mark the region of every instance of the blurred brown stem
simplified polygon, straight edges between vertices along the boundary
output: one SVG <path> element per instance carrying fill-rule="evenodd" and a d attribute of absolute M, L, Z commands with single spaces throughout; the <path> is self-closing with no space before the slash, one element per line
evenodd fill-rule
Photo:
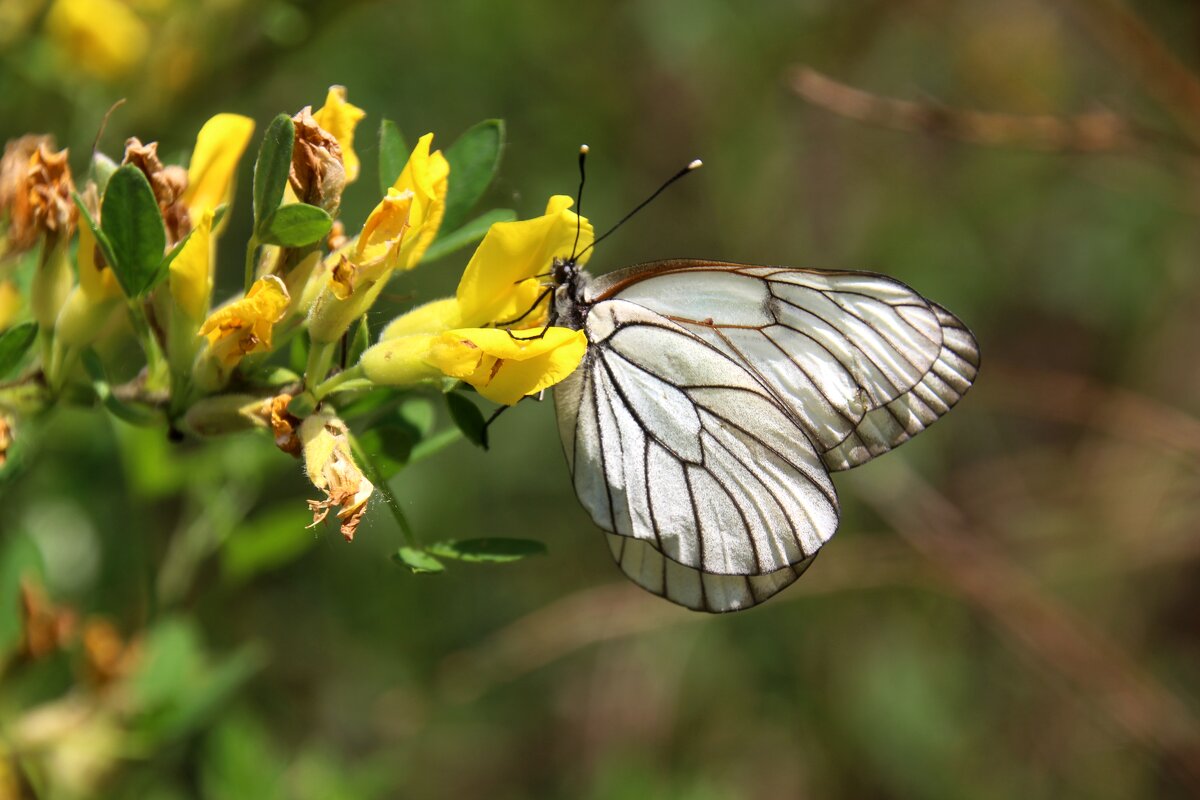
<path fill-rule="evenodd" d="M 1188 143 L 1170 140 L 1166 135 L 1142 128 L 1109 111 L 1101 110 L 1073 116 L 1023 115 L 950 108 L 936 103 L 924 103 L 882 96 L 839 82 L 807 66 L 800 66 L 792 75 L 792 89 L 809 103 L 850 119 L 895 130 L 941 136 L 977 145 L 1014 147 L 1040 151 L 1094 153 L 1128 152 L 1149 144 L 1182 146 L 1190 150 L 1196 149 Z"/>
<path fill-rule="evenodd" d="M 1195 145 L 1200 145 L 1200 79 L 1176 57 L 1159 37 L 1139 18 L 1117 0 L 1055 0 L 1065 12 L 1087 30 L 1098 43 L 1139 78 L 1148 91 L 1174 119 Z"/>

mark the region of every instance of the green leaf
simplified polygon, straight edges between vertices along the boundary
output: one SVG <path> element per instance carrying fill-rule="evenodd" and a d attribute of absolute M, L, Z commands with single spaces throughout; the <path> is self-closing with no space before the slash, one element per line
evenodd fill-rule
<path fill-rule="evenodd" d="M 449 185 L 441 230 L 454 231 L 462 225 L 472 207 L 476 204 L 493 180 L 499 166 L 504 138 L 504 124 L 502 120 L 485 120 L 465 132 L 445 153 L 450 166 Z"/>
<path fill-rule="evenodd" d="M 410 547 L 401 547 L 392 557 L 396 563 L 404 565 L 415 574 L 434 574 L 444 572 L 444 566 L 434 557 L 427 552 Z"/>
<path fill-rule="evenodd" d="M 446 402 L 451 417 L 457 427 L 469 441 L 478 446 L 486 448 L 485 444 L 486 440 L 485 433 L 486 423 L 482 413 L 472 400 L 461 394 L 454 391 L 445 395 Z"/>
<path fill-rule="evenodd" d="M 36 339 L 38 326 L 33 322 L 26 322 L 11 328 L 0 334 L 0 378 L 4 377 L 18 366 L 24 356 Z"/>
<path fill-rule="evenodd" d="M 261 235 L 266 229 L 267 223 L 271 216 L 280 205 L 288 179 L 291 165 L 294 141 L 294 124 L 288 115 L 280 114 L 270 124 L 265 134 L 255 165 L 253 181 L 253 207 L 256 232 Z"/>
<path fill-rule="evenodd" d="M 110 179 L 102 201 L 101 227 L 107 239 L 113 260 L 112 266 L 115 275 L 127 297 L 135 299 L 145 296 L 165 274 L 162 268 L 166 246 L 166 235 L 160 211 L 152 189 L 144 173 L 134 165 L 128 164 L 117 169 Z"/>
<path fill-rule="evenodd" d="M 270 216 L 259 234 L 262 243 L 295 248 L 314 244 L 326 236 L 331 228 L 333 220 L 327 212 L 317 206 L 301 203 L 292 203 L 280 207 Z"/>
<path fill-rule="evenodd" d="M 436 239 L 427 250 L 422 258 L 422 263 L 436 260 L 477 242 L 483 238 L 493 224 L 513 221 L 517 220 L 517 213 L 510 209 L 495 209 L 471 220 L 456 230 Z"/>
<path fill-rule="evenodd" d="M 541 541 L 513 538 L 490 537 L 464 540 L 448 540 L 429 545 L 428 551 L 438 557 L 476 563 L 508 563 L 531 556 L 544 555 L 548 550 Z"/>
<path fill-rule="evenodd" d="M 379 177 L 381 194 L 386 195 L 388 190 L 395 182 L 401 174 L 409 156 L 409 150 L 403 135 L 393 121 L 385 118 L 381 122 L 379 132 Z"/>

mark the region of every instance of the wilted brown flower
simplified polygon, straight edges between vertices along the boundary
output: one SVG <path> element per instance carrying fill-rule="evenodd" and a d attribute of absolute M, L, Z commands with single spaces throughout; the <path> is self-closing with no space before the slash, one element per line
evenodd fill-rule
<path fill-rule="evenodd" d="M 157 141 L 143 145 L 137 137 L 132 137 L 126 141 L 126 148 L 122 164 L 132 164 L 138 167 L 148 178 L 163 217 L 170 245 L 175 244 L 191 231 L 191 222 L 188 210 L 182 199 L 188 186 L 187 170 L 177 165 L 163 165 L 157 154 Z"/>
<path fill-rule="evenodd" d="M 308 505 L 313 514 L 313 526 L 324 520 L 332 509 L 339 508 L 337 515 L 341 523 L 341 533 L 348 542 L 352 540 L 365 512 L 374 487 L 355 462 L 352 455 L 348 429 L 342 421 L 329 412 L 317 412 L 306 418 L 298 431 L 302 442 L 307 476 L 316 488 L 324 492 L 326 496 L 323 500 L 309 500 Z"/>
<path fill-rule="evenodd" d="M 6 143 L 4 156 L 0 161 L 0 213 L 9 216 L 8 238 L 10 249 L 22 252 L 34 246 L 42 234 L 65 238 L 73 232 L 77 214 L 72 198 L 74 188 L 69 167 L 67 150 L 55 151 L 53 139 L 47 136 L 28 135 Z"/>
<path fill-rule="evenodd" d="M 318 125 L 311 113 L 311 107 L 307 106 L 293 117 L 295 132 L 292 162 L 289 180 L 293 190 L 300 201 L 318 206 L 335 215 L 347 180 L 342 150 L 336 138 Z"/>
<path fill-rule="evenodd" d="M 127 642 L 112 623 L 100 617 L 89 617 L 84 623 L 81 638 L 83 653 L 85 675 L 90 682 L 101 687 L 106 686 L 130 673 L 140 654 L 140 647 L 137 641 Z"/>
<path fill-rule="evenodd" d="M 264 403 L 264 410 L 268 417 L 277 447 L 284 452 L 297 457 L 301 454 L 302 444 L 298 435 L 298 430 L 301 423 L 301 419 L 288 412 L 288 406 L 292 399 L 292 395 L 285 393 L 267 399 Z"/>

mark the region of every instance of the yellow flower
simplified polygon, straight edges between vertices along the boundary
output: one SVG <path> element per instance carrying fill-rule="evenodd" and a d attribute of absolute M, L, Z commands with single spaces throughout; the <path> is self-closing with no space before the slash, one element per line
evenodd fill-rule
<path fill-rule="evenodd" d="M 324 106 L 312 115 L 317 124 L 323 129 L 334 136 L 341 148 L 347 183 L 352 182 L 358 177 L 360 170 L 360 161 L 353 148 L 354 134 L 357 125 L 365 115 L 365 111 L 347 102 L 347 91 L 345 87 L 336 85 L 329 88 Z"/>
<path fill-rule="evenodd" d="M 347 541 L 352 541 L 374 487 L 354 461 L 351 451 L 348 430 L 343 422 L 331 413 L 322 411 L 311 415 L 301 424 L 299 434 L 304 456 L 306 472 L 315 487 L 325 493 L 325 499 L 307 501 L 313 516 L 313 525 L 319 524 L 335 506 L 339 508 L 337 516 L 341 523 L 341 532 Z"/>
<path fill-rule="evenodd" d="M 214 212 L 208 207 L 196 220 L 190 237 L 169 267 L 169 288 L 177 308 L 195 324 L 204 318 L 208 311 L 213 287 L 213 272 L 211 267 Z"/>
<path fill-rule="evenodd" d="M 20 310 L 22 303 L 21 296 L 14 283 L 10 280 L 0 281 L 0 332 L 4 331 L 10 326 Z"/>
<path fill-rule="evenodd" d="M 393 187 L 369 215 L 348 257 L 343 255 L 330 273 L 329 290 L 340 300 L 345 300 L 365 284 L 379 281 L 399 265 L 404 241 L 411 227 L 411 213 L 414 197 L 411 191 L 400 192 Z"/>
<path fill-rule="evenodd" d="M 397 268 L 407 270 L 414 268 L 436 236 L 444 215 L 450 168 L 448 161 L 440 151 L 429 151 L 434 135 L 430 133 L 420 138 L 401 174 L 393 185 L 394 190 L 413 192 L 413 202 L 409 223 L 412 233 L 404 243 Z"/>
<path fill-rule="evenodd" d="M 525 396 L 536 394 L 566 378 L 578 365 L 586 352 L 587 338 L 582 332 L 551 326 L 542 336 L 514 337 L 504 330 L 476 328 L 451 330 L 438 335 L 425 334 L 396 338 L 379 343 L 365 351 L 360 362 L 366 376 L 378 384 L 410 384 L 442 374 L 465 381 L 477 389 L 485 398 L 504 405 L 512 405 Z"/>
<path fill-rule="evenodd" d="M 282 281 L 273 275 L 256 280 L 246 296 L 214 312 L 201 327 L 199 335 L 207 337 L 211 356 L 226 368 L 236 365 L 245 356 L 253 352 L 270 350 L 273 325 L 284 316 L 289 302 L 287 290 Z"/>
<path fill-rule="evenodd" d="M 313 342 L 323 344 L 337 341 L 353 321 L 369 310 L 395 269 L 409 270 L 417 264 L 435 235 L 442 219 L 448 183 L 449 165 L 440 151 L 429 152 L 433 134 L 427 134 L 420 139 L 399 179 L 369 216 L 350 252 L 337 255 L 325 289 L 313 304 L 309 319 L 309 333 Z"/>
<path fill-rule="evenodd" d="M 188 170 L 188 185 L 183 198 L 193 222 L 203 214 L 231 201 L 233 193 L 236 168 L 252 136 L 255 125 L 250 118 L 235 114 L 223 113 L 214 116 L 205 123 L 198 134 Z"/>
<path fill-rule="evenodd" d="M 550 198 L 544 216 L 519 222 L 497 223 L 491 227 L 469 262 L 456 292 L 464 326 L 492 324 L 519 316 L 528 310 L 538 295 L 554 260 L 569 258 L 575 242 L 578 215 L 568 210 L 573 201 L 570 197 L 557 195 Z M 593 227 L 584 219 L 580 223 L 577 251 L 587 248 L 593 241 Z M 527 318 L 520 324 L 530 327 L 539 326 L 540 320 Z M 586 255 L 580 263 L 586 263 Z"/>
<path fill-rule="evenodd" d="M 117 0 L 57 0 L 48 12 L 46 27 L 50 36 L 64 55 L 77 63 L 80 68 L 103 80 L 114 81 L 128 74 L 143 61 L 151 37 L 146 25 L 126 4 Z"/>
<path fill-rule="evenodd" d="M 427 304 L 395 320 L 384 329 L 381 340 L 419 333 L 438 333 L 452 328 L 491 326 L 520 317 L 531 309 L 542 292 L 555 258 L 568 259 L 574 247 L 577 252 L 588 247 L 594 239 L 592 225 L 569 210 L 573 200 L 560 195 L 550 198 L 544 215 L 530 220 L 492 225 L 472 257 L 459 283 L 455 298 Z M 546 311 L 526 315 L 515 327 L 536 328 L 545 324 Z M 578 244 L 575 244 L 577 220 L 580 226 Z"/>

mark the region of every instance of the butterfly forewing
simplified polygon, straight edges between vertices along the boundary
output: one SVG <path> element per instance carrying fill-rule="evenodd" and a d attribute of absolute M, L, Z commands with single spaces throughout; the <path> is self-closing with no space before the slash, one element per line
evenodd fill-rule
<path fill-rule="evenodd" d="M 672 261 L 634 267 L 602 278 L 593 284 L 593 298 L 602 303 L 613 298 L 635 303 L 682 326 L 743 366 L 781 403 L 819 449 L 828 470 L 849 469 L 896 446 L 927 427 L 963 397 L 978 371 L 978 350 L 973 336 L 954 316 L 895 279 L 869 273 L 832 272 L 693 261 Z"/>

